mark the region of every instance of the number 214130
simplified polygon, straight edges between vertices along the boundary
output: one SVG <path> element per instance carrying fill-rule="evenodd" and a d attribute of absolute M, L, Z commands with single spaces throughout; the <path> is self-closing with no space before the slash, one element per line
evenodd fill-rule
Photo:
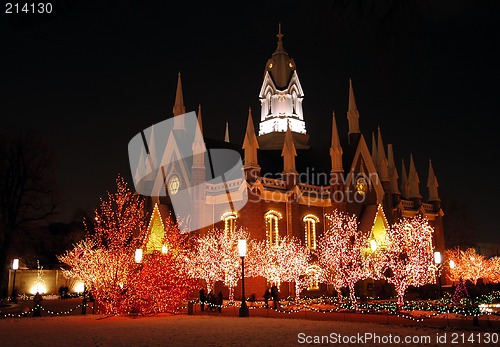
<path fill-rule="evenodd" d="M 8 14 L 48 14 L 52 13 L 53 8 L 51 3 L 5 3 L 5 13 Z"/>

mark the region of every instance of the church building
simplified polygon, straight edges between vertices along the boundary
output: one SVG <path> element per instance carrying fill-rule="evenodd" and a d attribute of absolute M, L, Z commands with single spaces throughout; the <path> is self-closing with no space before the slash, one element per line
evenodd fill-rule
<path fill-rule="evenodd" d="M 298 238 L 312 251 L 316 249 L 318 239 L 327 226 L 326 214 L 338 209 L 357 216 L 360 231 L 370 235 L 370 240 L 382 247 L 386 229 L 402 217 L 411 217 L 420 214 L 426 217 L 435 231 L 433 242 L 436 251 L 444 252 L 443 215 L 438 189 L 438 182 L 430 159 L 426 172 L 417 173 L 412 155 L 408 162 L 395 158 L 393 144 L 384 143 L 381 129 L 360 129 L 359 114 L 352 80 L 346 81 L 349 91 L 347 115 L 333 115 L 327 130 L 331 139 L 329 148 L 315 148 L 309 144 L 309 136 L 307 124 L 308 119 L 307 110 L 303 108 L 304 93 L 299 77 L 296 63 L 284 49 L 283 36 L 279 31 L 277 46 L 265 64 L 261 90 L 257 91 L 260 102 L 260 121 L 255 126 L 251 108 L 246 116 L 246 132 L 242 141 L 230 142 L 226 123 L 226 137 L 220 140 L 194 138 L 192 145 L 193 156 L 185 161 L 177 160 L 169 167 L 164 167 L 162 180 L 167 196 L 151 198 L 149 208 L 153 215 L 150 223 L 158 223 L 157 219 L 167 212 L 173 195 L 188 187 L 193 201 L 193 213 L 199 214 L 203 220 L 210 220 L 211 226 L 194 232 L 201 232 L 212 226 L 228 231 L 241 227 L 247 228 L 251 238 L 275 243 L 278 236 L 292 235 Z M 210 182 L 210 166 L 205 155 L 197 155 L 203 147 L 210 148 L 222 148 L 233 149 L 241 154 L 244 174 L 240 178 L 218 182 Z M 250 278 L 245 280 L 245 291 L 260 298 L 266 286 L 265 279 Z M 187 112 L 182 98 L 184 92 L 179 73 L 173 114 L 174 118 Z M 180 125 L 169 137 L 165 153 L 176 153 L 176 140 L 183 129 Z M 304 294 L 325 293 L 326 286 L 312 282 Z M 293 294 L 294 286 L 283 282 L 280 289 L 285 297 Z M 337 125 L 346 121 L 349 129 L 346 134 L 339 133 Z M 205 121 L 199 106 L 197 116 L 201 132 Z M 246 198 L 247 202 L 239 208 L 233 207 Z M 421 184 L 420 175 L 427 175 L 427 180 Z M 315 265 L 311 264 L 310 272 L 314 275 Z M 224 288 L 217 285 L 216 292 Z M 230 195 L 232 203 L 226 203 Z"/>

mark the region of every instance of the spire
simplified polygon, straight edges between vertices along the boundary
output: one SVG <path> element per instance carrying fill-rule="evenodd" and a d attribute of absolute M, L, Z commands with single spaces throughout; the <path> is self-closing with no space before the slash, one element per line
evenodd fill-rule
<path fill-rule="evenodd" d="M 283 173 L 296 173 L 295 158 L 297 154 L 293 138 L 290 127 L 288 125 L 284 140 L 284 143 L 281 156 L 283 157 L 284 162 L 284 168 Z"/>
<path fill-rule="evenodd" d="M 420 181 L 417 173 L 412 154 L 411 153 L 410 160 L 410 165 L 408 177 L 409 193 L 409 198 L 420 198 L 422 197 L 419 190 L 419 185 Z"/>
<path fill-rule="evenodd" d="M 381 181 L 389 181 L 389 177 L 388 162 L 386 155 L 382 138 L 381 133 L 380 127 L 378 127 L 378 143 L 377 147 L 378 153 L 377 152 L 378 165 L 378 169 Z"/>
<path fill-rule="evenodd" d="M 224 138 L 224 142 L 228 143 L 230 142 L 229 137 L 229 133 L 228 122 L 226 122 L 225 134 Z"/>
<path fill-rule="evenodd" d="M 244 149 L 244 167 L 258 166 L 257 154 L 257 150 L 259 146 L 253 123 L 251 109 L 249 106 L 248 114 L 248 118 L 246 131 L 244 140 L 242 148 Z"/>
<path fill-rule="evenodd" d="M 199 104 L 198 107 L 198 117 L 197 115 L 198 123 L 199 127 L 202 134 L 203 134 L 203 128 L 202 119 L 201 108 L 201 104 Z"/>
<path fill-rule="evenodd" d="M 390 190 L 392 194 L 400 194 L 399 188 L 398 185 L 398 181 L 399 175 L 398 177 L 397 169 L 395 165 L 393 149 L 392 144 L 388 144 L 388 167 L 390 183 Z"/>
<path fill-rule="evenodd" d="M 184 124 L 183 118 L 181 117 L 175 117 L 186 113 L 183 98 L 181 75 L 179 71 L 178 75 L 178 79 L 176 93 L 175 102 L 173 107 L 174 123 L 174 129 L 185 129 Z"/>
<path fill-rule="evenodd" d="M 378 153 L 376 140 L 374 132 L 372 132 L 372 150 L 371 157 L 372 155 L 372 160 L 377 170 L 378 170 L 379 165 L 378 160 Z"/>
<path fill-rule="evenodd" d="M 284 50 L 283 45 L 282 37 L 284 36 L 281 32 L 281 23 L 279 23 L 278 33 L 276 36 L 278 37 L 277 48 L 274 54 L 281 53 L 287 54 L 288 53 Z"/>
<path fill-rule="evenodd" d="M 332 114 L 332 122 L 331 145 L 330 149 L 331 163 L 331 172 L 343 172 L 342 161 L 342 153 L 343 153 L 339 138 L 338 132 L 335 115 L 335 111 Z"/>
<path fill-rule="evenodd" d="M 429 196 L 428 201 L 440 201 L 439 195 L 438 194 L 438 187 L 439 187 L 437 179 L 435 175 L 431 160 L 429 158 L 429 168 L 427 184 L 428 192 Z"/>
<path fill-rule="evenodd" d="M 402 159 L 402 166 L 401 170 L 402 174 L 401 185 L 401 189 L 400 187 L 402 197 L 406 199 L 408 199 L 409 195 L 409 189 L 407 171 L 405 165 L 404 159 Z"/>
<path fill-rule="evenodd" d="M 348 132 L 350 143 L 354 143 L 354 139 L 359 138 L 360 131 L 359 126 L 359 114 L 356 103 L 351 79 L 349 79 L 349 98 L 348 111 L 347 115 L 349 126 L 349 132 Z M 351 134 L 356 134 L 358 135 L 351 136 Z"/>
<path fill-rule="evenodd" d="M 193 161 L 192 168 L 204 168 L 204 158 L 206 150 L 205 143 L 203 137 L 203 130 L 202 119 L 201 106 L 199 103 L 198 110 L 198 124 L 200 132 L 196 131 L 192 146 L 193 156 Z"/>

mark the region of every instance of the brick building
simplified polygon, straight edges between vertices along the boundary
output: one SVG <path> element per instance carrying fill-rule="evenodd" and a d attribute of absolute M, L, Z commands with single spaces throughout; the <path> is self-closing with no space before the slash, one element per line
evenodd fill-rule
<path fill-rule="evenodd" d="M 438 183 L 430 160 L 427 173 L 426 198 L 421 193 L 421 183 L 411 156 L 408 172 L 404 161 L 396 165 L 392 144 L 384 144 L 380 128 L 371 133 L 371 147 L 359 125 L 359 116 L 353 85 L 349 80 L 348 114 L 340 118 L 333 114 L 327 130 L 332 138 L 329 148 L 310 147 L 309 136 L 302 106 L 304 95 L 294 60 L 285 51 L 280 31 L 276 50 L 266 62 L 259 98 L 261 103 L 260 120 L 256 131 L 252 112 L 249 108 L 244 141 L 240 143 L 231 143 L 227 133 L 224 141 L 194 138 L 192 145 L 193 156 L 184 160 L 169 161 L 162 171 L 161 181 L 167 196 L 151 198 L 150 209 L 157 203 L 163 207 L 171 205 L 171 196 L 188 187 L 193 207 L 193 218 L 205 220 L 221 229 L 230 229 L 241 226 L 248 228 L 252 238 L 274 242 L 276 235 L 294 235 L 313 251 L 326 223 L 325 215 L 336 208 L 357 215 L 360 230 L 367 233 L 376 241 L 383 238 L 384 230 L 401 217 L 409 217 L 421 214 L 426 216 L 435 230 L 433 243 L 436 251 L 444 251 L 444 240 Z M 208 163 L 210 158 L 205 155 L 197 155 L 201 149 L 222 148 L 231 149 L 241 154 L 244 175 L 236 179 L 214 182 Z M 175 147 L 182 136 L 183 124 L 176 124 L 170 133 L 165 153 L 176 153 Z M 174 118 L 185 113 L 181 77 L 179 73 L 173 114 Z M 246 292 L 261 296 L 266 286 L 264 278 L 251 278 L 246 281 Z M 281 282 L 281 290 L 284 296 L 293 294 L 293 285 Z M 340 122 L 348 121 L 348 134 L 339 134 L 336 124 Z M 311 287 L 305 294 L 324 293 L 327 289 L 323 284 L 316 288 Z M 249 201 L 235 210 L 234 205 L 245 198 Z M 200 128 L 203 120 L 200 107 L 197 115 Z M 216 291 L 223 288 L 222 284 L 217 284 Z M 311 272 L 315 271 L 312 263 Z"/>

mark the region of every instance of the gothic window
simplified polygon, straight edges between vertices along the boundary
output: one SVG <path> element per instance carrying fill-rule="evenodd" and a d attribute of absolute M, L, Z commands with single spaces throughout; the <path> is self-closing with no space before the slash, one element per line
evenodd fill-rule
<path fill-rule="evenodd" d="M 234 212 L 227 212 L 222 215 L 222 220 L 224 220 L 224 229 L 225 235 L 229 235 L 235 231 L 236 229 L 236 224 L 237 214 Z"/>
<path fill-rule="evenodd" d="M 267 105 L 268 109 L 268 115 L 272 114 L 271 113 L 271 93 L 268 92 L 266 96 Z"/>
<path fill-rule="evenodd" d="M 310 265 L 306 270 L 307 279 L 308 283 L 308 290 L 318 290 L 319 288 L 319 276 L 320 270 L 319 266 L 315 265 Z"/>
<path fill-rule="evenodd" d="M 319 218 L 314 215 L 310 214 L 307 214 L 303 219 L 305 230 L 305 242 L 307 246 L 310 250 L 315 250 L 317 245 L 316 224 L 319 223 Z"/>
<path fill-rule="evenodd" d="M 292 113 L 295 114 L 296 114 L 296 109 L 297 97 L 297 93 L 294 91 L 293 90 L 292 97 Z"/>
<path fill-rule="evenodd" d="M 272 211 L 268 211 L 265 215 L 266 225 L 266 238 L 270 246 L 276 245 L 278 244 L 279 234 L 279 229 L 278 222 L 282 217 L 281 213 L 277 212 L 278 211 L 270 210 Z"/>

